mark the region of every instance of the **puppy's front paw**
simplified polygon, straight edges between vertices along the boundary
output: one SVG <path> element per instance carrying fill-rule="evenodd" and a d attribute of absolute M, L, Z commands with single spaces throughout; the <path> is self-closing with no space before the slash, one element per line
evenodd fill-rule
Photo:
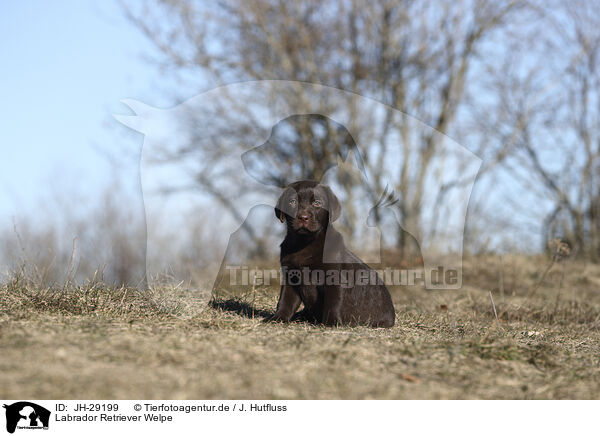
<path fill-rule="evenodd" d="M 327 314 L 326 314 L 323 321 L 325 325 L 330 326 L 341 326 L 342 324 L 342 320 L 340 315 L 338 314 L 333 313 L 329 313 Z"/>
<path fill-rule="evenodd" d="M 287 317 L 287 318 L 279 314 L 275 313 L 275 314 L 264 319 L 263 322 L 268 323 L 272 322 L 285 323 L 289 322 L 289 317 Z"/>

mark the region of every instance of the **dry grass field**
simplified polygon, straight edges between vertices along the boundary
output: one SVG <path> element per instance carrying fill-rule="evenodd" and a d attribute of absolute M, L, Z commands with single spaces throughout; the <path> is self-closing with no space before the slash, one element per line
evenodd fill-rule
<path fill-rule="evenodd" d="M 18 279 L 0 287 L 0 397 L 10 399 L 253 399 L 600 399 L 600 266 L 566 260 L 556 264 L 544 275 L 549 259 L 542 257 L 505 256 L 503 262 L 496 256 L 465 259 L 464 288 L 458 291 L 427 291 L 405 287 L 392 291 L 398 319 L 393 329 L 329 328 L 298 322 L 287 325 L 262 323 L 263 316 L 274 311 L 277 295 L 269 290 L 256 289 L 239 299 L 209 300 L 208 293 L 165 286 L 145 292 L 90 283 L 86 286 L 44 290 Z"/>

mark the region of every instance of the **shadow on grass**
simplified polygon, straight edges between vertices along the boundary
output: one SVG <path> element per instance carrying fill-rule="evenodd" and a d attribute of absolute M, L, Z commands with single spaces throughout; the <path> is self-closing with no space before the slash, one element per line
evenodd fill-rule
<path fill-rule="evenodd" d="M 260 317 L 267 318 L 271 317 L 275 312 L 255 308 L 251 305 L 238 299 L 212 299 L 209 303 L 210 307 L 224 311 L 232 312 L 245 317 L 250 318 Z"/>
<path fill-rule="evenodd" d="M 216 309 L 237 314 L 252 319 L 262 317 L 266 321 L 275 314 L 273 311 L 255 308 L 250 304 L 238 299 L 233 298 L 229 299 L 212 299 L 209 303 L 209 307 Z M 294 315 L 291 321 L 303 323 L 316 324 L 316 320 L 311 317 L 304 311 L 300 311 Z"/>

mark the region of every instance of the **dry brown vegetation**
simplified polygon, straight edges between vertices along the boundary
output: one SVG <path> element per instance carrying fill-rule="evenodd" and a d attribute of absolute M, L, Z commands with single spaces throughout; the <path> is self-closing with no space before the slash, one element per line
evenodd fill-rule
<path fill-rule="evenodd" d="M 285 399 L 535 399 L 598 398 L 600 394 L 600 266 L 566 261 L 554 264 L 536 289 L 549 260 L 544 257 L 482 256 L 465 261 L 465 285 L 462 290 L 428 292 L 413 287 L 393 291 L 398 323 L 391 329 L 349 328 L 327 328 L 298 322 L 287 325 L 264 324 L 263 316 L 273 311 L 277 295 L 266 289 L 248 290 L 248 295 L 234 300 L 211 300 L 207 292 L 166 286 L 144 292 L 127 288 L 112 288 L 98 283 L 55 289 L 43 289 L 18 278 L 0 288 L 0 398 L 60 398 Z M 498 317 L 494 314 L 490 291 Z"/>

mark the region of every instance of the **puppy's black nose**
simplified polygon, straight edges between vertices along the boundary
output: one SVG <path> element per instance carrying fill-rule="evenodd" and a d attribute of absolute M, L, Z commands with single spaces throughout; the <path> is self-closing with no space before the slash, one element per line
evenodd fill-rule
<path fill-rule="evenodd" d="M 308 222 L 309 218 L 309 215 L 307 214 L 300 214 L 299 213 L 298 218 L 301 221 Z"/>

